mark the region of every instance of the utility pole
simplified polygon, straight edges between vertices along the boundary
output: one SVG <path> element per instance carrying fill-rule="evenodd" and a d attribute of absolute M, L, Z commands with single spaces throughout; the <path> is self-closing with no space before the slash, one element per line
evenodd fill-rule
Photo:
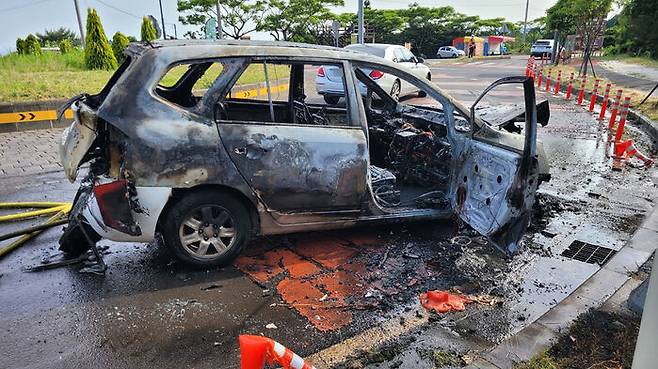
<path fill-rule="evenodd" d="M 221 15 L 220 6 L 219 0 L 217 0 L 216 6 L 217 18 L 217 28 L 218 32 L 217 33 L 217 38 L 219 39 L 223 39 L 222 17 Z"/>
<path fill-rule="evenodd" d="M 74 0 L 75 8 L 78 22 L 81 39 L 81 44 L 84 49 L 85 47 L 85 37 L 84 28 L 82 22 L 82 20 L 79 7 L 78 0 Z"/>
<path fill-rule="evenodd" d="M 524 44 L 526 42 L 527 32 L 527 21 L 529 4 L 529 0 L 526 0 L 525 16 L 524 21 L 523 34 L 523 38 L 522 39 Z"/>
<path fill-rule="evenodd" d="M 364 44 L 364 0 L 358 0 L 358 43 L 363 44 Z"/>
<path fill-rule="evenodd" d="M 162 4 L 162 0 L 159 0 L 159 4 L 161 16 L 162 34 L 164 40 L 166 40 L 165 22 L 164 20 Z"/>

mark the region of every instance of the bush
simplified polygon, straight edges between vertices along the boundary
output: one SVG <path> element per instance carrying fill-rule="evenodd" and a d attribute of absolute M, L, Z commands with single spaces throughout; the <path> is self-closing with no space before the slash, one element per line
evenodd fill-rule
<path fill-rule="evenodd" d="M 32 34 L 29 34 L 25 41 L 25 54 L 40 55 L 41 53 L 41 47 L 39 42 L 37 38 Z"/>
<path fill-rule="evenodd" d="M 73 50 L 73 46 L 71 40 L 69 39 L 64 39 L 59 42 L 59 49 L 61 54 L 65 54 L 69 53 Z"/>
<path fill-rule="evenodd" d="M 20 38 L 19 37 L 16 41 L 16 50 L 18 54 L 26 54 L 26 42 L 24 39 Z"/>
<path fill-rule="evenodd" d="M 151 41 L 156 39 L 157 37 L 157 33 L 153 24 L 149 18 L 145 16 L 142 23 L 141 28 L 141 41 Z"/>
<path fill-rule="evenodd" d="M 117 61 L 112 51 L 112 49 L 105 34 L 99 17 L 95 9 L 88 9 L 87 25 L 86 26 L 87 30 L 85 50 L 85 64 L 88 69 L 103 69 L 108 70 L 117 68 Z"/>
<path fill-rule="evenodd" d="M 112 42 L 112 47 L 113 53 L 117 61 L 121 63 L 125 60 L 126 56 L 125 56 L 124 52 L 126 48 L 129 43 L 129 39 L 125 35 L 120 32 L 116 32 L 113 37 Z"/>

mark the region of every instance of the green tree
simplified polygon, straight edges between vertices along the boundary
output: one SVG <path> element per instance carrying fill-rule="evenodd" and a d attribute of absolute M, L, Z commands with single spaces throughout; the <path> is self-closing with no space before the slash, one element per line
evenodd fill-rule
<path fill-rule="evenodd" d="M 151 41 L 156 39 L 157 37 L 157 32 L 153 24 L 149 18 L 145 16 L 141 25 L 141 41 Z"/>
<path fill-rule="evenodd" d="M 75 32 L 67 28 L 63 27 L 58 27 L 60 28 L 50 30 L 46 29 L 43 34 L 37 32 L 36 36 L 39 40 L 42 46 L 54 46 L 59 45 L 60 42 L 66 39 L 70 39 L 73 45 L 79 45 L 80 41 Z"/>
<path fill-rule="evenodd" d="M 65 54 L 69 53 L 73 50 L 73 46 L 71 40 L 69 39 L 64 39 L 59 42 L 59 49 L 61 54 Z"/>
<path fill-rule="evenodd" d="M 16 43 L 16 52 L 19 54 L 26 54 L 26 42 L 25 40 L 21 38 L 17 38 Z"/>
<path fill-rule="evenodd" d="M 587 75 L 589 63 L 596 39 L 602 34 L 606 24 L 606 18 L 611 9 L 612 4 L 612 0 L 573 0 L 572 13 L 575 18 L 575 26 L 577 34 L 580 36 L 584 46 L 584 54 L 583 61 L 579 70 L 579 75 Z"/>
<path fill-rule="evenodd" d="M 646 53 L 654 58 L 658 58 L 658 32 L 655 31 L 658 27 L 658 3 L 654 0 L 634 0 L 628 3 L 628 23 L 629 37 L 632 45 L 638 53 Z"/>
<path fill-rule="evenodd" d="M 546 28 L 550 31 L 557 31 L 558 37 L 559 49 L 557 53 L 558 55 L 564 47 L 568 35 L 576 32 L 576 23 L 572 8 L 573 9 L 577 0 L 558 0 L 555 5 L 546 10 Z M 559 58 L 555 58 L 556 63 L 559 63 Z"/>
<path fill-rule="evenodd" d="M 308 30 L 315 27 L 325 20 L 333 18 L 327 6 L 343 6 L 343 0 L 267 0 L 267 12 L 258 29 L 260 31 L 268 31 L 275 40 L 296 41 L 307 41 Z"/>
<path fill-rule="evenodd" d="M 41 47 L 38 40 L 33 34 L 29 34 L 27 38 L 26 37 L 25 48 L 26 54 L 40 55 L 41 53 Z"/>
<path fill-rule="evenodd" d="M 86 29 L 85 64 L 88 69 L 113 69 L 117 67 L 117 62 L 115 58 L 106 35 L 105 34 L 99 17 L 95 9 L 89 9 L 88 11 Z"/>
<path fill-rule="evenodd" d="M 112 50 L 115 57 L 118 63 L 122 63 L 127 58 L 124 52 L 130 41 L 125 35 L 120 32 L 116 32 L 113 36 L 112 41 Z"/>
<path fill-rule="evenodd" d="M 223 30 L 223 34 L 234 39 L 239 39 L 255 31 L 260 27 L 266 7 L 266 0 L 252 0 L 248 1 L 240 0 L 224 0 L 220 2 L 220 10 L 222 14 Z M 184 13 L 178 19 L 184 24 L 195 25 L 199 25 L 201 30 L 199 36 L 203 36 L 203 27 L 208 19 L 217 17 L 216 10 L 216 0 L 177 0 L 177 8 L 179 12 Z"/>

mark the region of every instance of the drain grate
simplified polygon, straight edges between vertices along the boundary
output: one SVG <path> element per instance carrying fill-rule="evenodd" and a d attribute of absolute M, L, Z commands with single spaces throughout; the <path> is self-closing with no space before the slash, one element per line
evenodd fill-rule
<path fill-rule="evenodd" d="M 574 240 L 567 249 L 562 252 L 562 256 L 583 262 L 593 264 L 603 265 L 613 256 L 615 255 L 616 251 L 605 247 L 589 244 L 578 240 Z"/>

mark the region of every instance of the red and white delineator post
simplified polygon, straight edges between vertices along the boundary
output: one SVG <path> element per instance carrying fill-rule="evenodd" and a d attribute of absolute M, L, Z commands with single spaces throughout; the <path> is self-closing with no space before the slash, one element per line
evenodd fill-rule
<path fill-rule="evenodd" d="M 547 93 L 550 89 L 551 82 L 552 68 L 549 68 L 548 77 L 547 75 L 546 82 L 545 91 L 547 91 Z"/>
<path fill-rule="evenodd" d="M 572 91 L 572 85 L 574 78 L 574 74 L 575 73 L 571 72 L 567 88 L 566 93 L 565 99 L 568 100 L 570 100 Z"/>
<path fill-rule="evenodd" d="M 560 71 L 559 69 L 558 74 L 555 87 L 554 95 L 557 95 L 559 93 L 561 80 L 561 69 Z"/>
<path fill-rule="evenodd" d="M 609 82 L 606 86 L 602 103 L 601 108 L 598 119 L 599 121 L 603 121 L 605 117 L 606 109 L 608 104 L 609 94 L 611 88 L 611 84 Z"/>
<path fill-rule="evenodd" d="M 240 335 L 239 340 L 241 356 L 241 369 L 262 369 L 266 361 L 271 365 L 275 362 L 282 366 L 285 369 L 317 369 L 310 364 L 305 362 L 302 358 L 281 344 L 267 337 L 251 335 Z"/>
<path fill-rule="evenodd" d="M 586 84 L 586 81 L 587 79 L 585 75 L 582 79 L 578 97 L 577 103 L 579 106 L 583 104 L 582 103 L 584 98 L 584 92 Z"/>
<path fill-rule="evenodd" d="M 615 137 L 613 157 L 618 160 L 628 159 L 634 156 L 636 157 L 644 163 L 645 167 L 649 167 L 655 164 L 653 160 L 639 151 L 635 146 L 631 138 L 625 141 L 621 141 L 630 104 L 630 97 L 625 97 L 624 102 L 619 113 L 620 119 Z"/>
<path fill-rule="evenodd" d="M 594 109 L 594 107 L 598 94 L 598 88 L 601 80 L 597 79 L 595 81 L 594 87 L 592 92 L 590 101 L 589 112 L 592 113 Z"/>
<path fill-rule="evenodd" d="M 611 114 L 608 127 L 609 131 L 610 133 L 614 127 L 616 123 L 616 119 L 621 100 L 621 98 L 623 91 L 622 89 L 618 89 L 615 98 L 614 98 L 611 110 Z"/>

